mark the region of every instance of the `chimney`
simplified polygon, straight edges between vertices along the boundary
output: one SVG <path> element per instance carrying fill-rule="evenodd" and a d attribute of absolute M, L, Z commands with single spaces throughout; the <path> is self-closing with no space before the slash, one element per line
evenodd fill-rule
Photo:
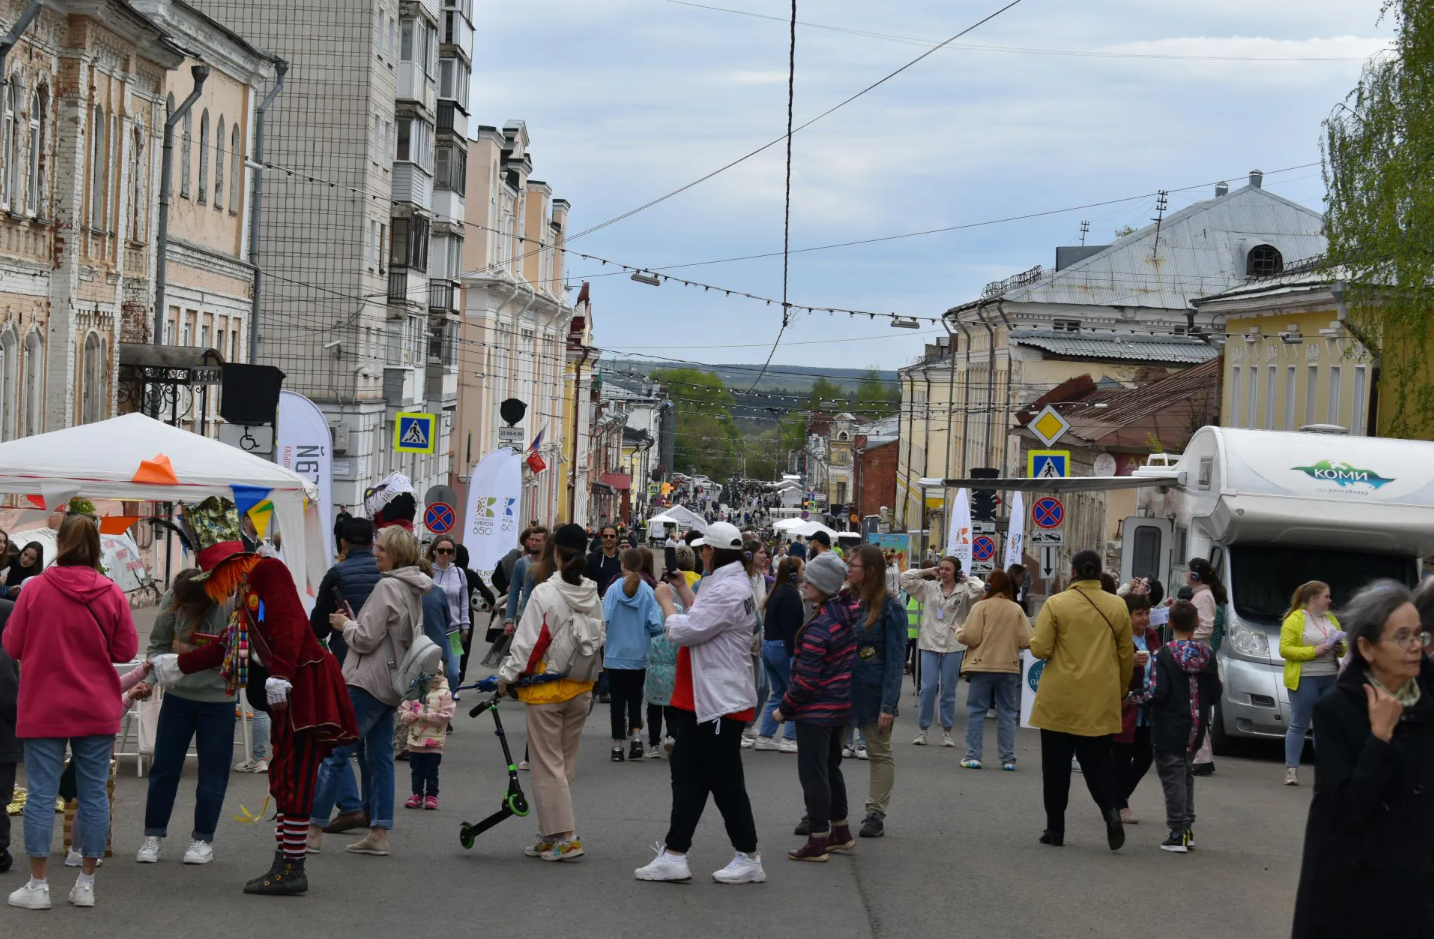
<path fill-rule="evenodd" d="M 1215 187 L 1215 197 L 1222 197 L 1228 194 L 1229 190 L 1228 182 L 1224 181 L 1219 181 Z"/>
<path fill-rule="evenodd" d="M 1249 184 L 1251 188 L 1261 189 L 1264 176 L 1263 171 L 1256 169 L 1249 172 Z"/>

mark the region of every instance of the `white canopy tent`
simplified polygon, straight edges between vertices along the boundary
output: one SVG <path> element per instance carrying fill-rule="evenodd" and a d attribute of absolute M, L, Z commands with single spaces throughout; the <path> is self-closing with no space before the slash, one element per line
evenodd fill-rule
<path fill-rule="evenodd" d="M 665 510 L 661 515 L 649 519 L 649 531 L 656 530 L 651 526 L 660 526 L 668 524 L 676 524 L 680 527 L 693 529 L 705 534 L 708 524 L 703 517 L 680 505 L 675 505 Z"/>
<path fill-rule="evenodd" d="M 49 509 L 75 495 L 91 499 L 173 502 L 198 502 L 215 495 L 233 499 L 232 483 L 268 489 L 275 511 L 275 522 L 283 536 L 283 555 L 302 596 L 313 596 L 327 567 L 316 486 L 295 473 L 233 447 L 136 413 L 16 440 L 0 444 L 0 493 L 43 496 Z M 134 483 L 141 462 L 160 455 L 168 457 L 179 484 Z"/>
<path fill-rule="evenodd" d="M 819 522 L 809 520 L 802 522 L 798 525 L 787 529 L 788 533 L 808 538 L 820 531 L 826 533 L 829 538 L 836 539 L 839 533 Z"/>
<path fill-rule="evenodd" d="M 799 528 L 808 524 L 808 520 L 797 517 L 782 519 L 774 523 L 771 527 L 776 531 L 789 533 L 794 529 Z"/>

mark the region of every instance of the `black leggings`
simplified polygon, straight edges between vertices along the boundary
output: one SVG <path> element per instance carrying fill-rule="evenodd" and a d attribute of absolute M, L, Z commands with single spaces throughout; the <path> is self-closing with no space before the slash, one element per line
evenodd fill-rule
<path fill-rule="evenodd" d="M 751 853 L 757 851 L 757 835 L 749 798 L 745 789 L 741 745 L 743 723 L 725 717 L 699 725 L 694 712 L 676 709 L 676 741 L 670 764 L 673 799 L 669 830 L 664 840 L 666 848 L 677 853 L 686 853 L 691 848 L 692 839 L 710 794 L 722 815 L 728 837 L 736 851 Z"/>
<path fill-rule="evenodd" d="M 677 709 L 671 706 L 648 704 L 647 709 L 648 741 L 651 746 L 655 747 L 661 742 L 663 724 L 665 717 L 668 737 L 676 737 Z"/>
<path fill-rule="evenodd" d="M 844 726 L 819 725 L 797 720 L 796 735 L 798 750 L 798 772 L 803 791 L 811 833 L 824 834 L 830 830 L 833 820 L 844 823 L 848 820 L 848 802 L 844 778 L 840 768 L 845 730 Z"/>
<path fill-rule="evenodd" d="M 1151 724 L 1146 724 L 1135 728 L 1133 743 L 1112 742 L 1112 750 L 1119 808 L 1128 808 L 1128 800 L 1152 765 L 1154 758 Z"/>
<path fill-rule="evenodd" d="M 638 733 L 642 728 L 646 669 L 606 669 L 609 679 L 610 707 L 612 737 L 614 741 L 626 740 L 630 733 Z"/>

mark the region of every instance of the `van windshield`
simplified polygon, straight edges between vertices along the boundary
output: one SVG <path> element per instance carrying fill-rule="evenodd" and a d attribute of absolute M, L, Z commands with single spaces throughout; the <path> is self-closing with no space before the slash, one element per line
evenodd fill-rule
<path fill-rule="evenodd" d="M 1231 578 L 1230 591 L 1236 613 L 1246 621 L 1270 624 L 1279 624 L 1296 588 L 1307 581 L 1318 580 L 1329 584 L 1335 609 L 1341 607 L 1359 588 L 1376 579 L 1392 579 L 1411 587 L 1417 583 L 1415 559 L 1405 556 L 1288 546 L 1237 545 L 1231 548 Z"/>

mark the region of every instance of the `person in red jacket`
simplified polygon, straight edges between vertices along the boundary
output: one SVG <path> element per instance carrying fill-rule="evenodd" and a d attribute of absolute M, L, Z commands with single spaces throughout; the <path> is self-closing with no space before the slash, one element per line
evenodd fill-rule
<path fill-rule="evenodd" d="M 55 566 L 27 581 L 3 630 L 3 648 L 21 667 L 15 734 L 23 740 L 28 796 L 25 811 L 25 841 L 30 860 L 31 879 L 8 897 L 11 906 L 29 909 L 51 908 L 46 872 L 53 829 L 55 803 L 68 742 L 76 772 L 78 814 L 82 824 L 82 869 L 68 900 L 75 906 L 94 907 L 94 868 L 105 850 L 109 825 L 107 787 L 110 753 L 123 711 L 119 674 L 112 663 L 132 661 L 138 651 L 138 639 L 129 606 L 121 588 L 102 574 L 98 527 L 88 516 L 72 516 L 61 523 Z"/>
<path fill-rule="evenodd" d="M 268 711 L 271 717 L 271 759 L 268 776 L 271 795 L 276 802 L 276 855 L 269 871 L 245 884 L 244 893 L 267 895 L 297 895 L 309 888 L 305 869 L 306 841 L 319 762 L 336 748 L 358 740 L 357 725 L 342 673 L 335 658 L 315 639 L 288 569 L 278 560 L 242 553 L 217 565 L 205 586 L 211 597 L 221 600 L 238 590 L 235 611 L 223 640 L 182 655 L 157 656 L 155 674 L 162 684 L 171 685 L 180 676 L 219 666 L 226 681 L 234 687 L 246 686 L 251 705 Z"/>

